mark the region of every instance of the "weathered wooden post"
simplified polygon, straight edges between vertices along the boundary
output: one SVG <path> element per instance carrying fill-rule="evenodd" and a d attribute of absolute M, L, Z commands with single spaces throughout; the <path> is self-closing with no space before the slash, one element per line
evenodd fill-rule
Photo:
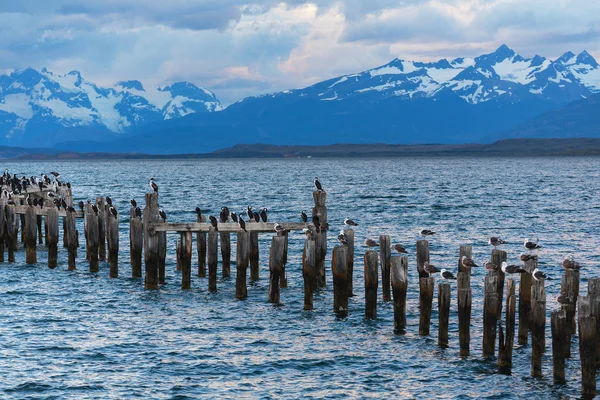
<path fill-rule="evenodd" d="M 159 284 L 166 284 L 166 264 L 167 242 L 167 232 L 158 232 L 158 278 Z M 159 224 L 163 222 L 159 220 Z"/>
<path fill-rule="evenodd" d="M 105 202 L 103 197 L 97 197 L 96 201 L 98 209 L 98 223 L 97 221 L 98 229 L 98 256 L 100 261 L 106 261 L 106 214 L 107 212 Z"/>
<path fill-rule="evenodd" d="M 306 237 L 302 258 L 302 269 L 304 284 L 304 310 L 313 310 L 313 301 L 314 291 L 316 287 L 316 279 L 317 275 L 316 266 L 315 241 L 311 234 L 311 237 Z"/>
<path fill-rule="evenodd" d="M 542 370 L 542 356 L 545 351 L 545 331 L 546 309 L 546 295 L 544 285 L 544 281 L 540 281 L 534 280 L 532 287 L 532 323 L 531 327 L 532 345 L 532 377 L 540 377 Z"/>
<path fill-rule="evenodd" d="M 315 237 L 317 269 L 318 273 L 317 278 L 317 283 L 318 287 L 326 287 L 326 272 L 325 261 L 327 250 L 327 232 L 328 228 L 327 217 L 326 196 L 326 192 L 322 191 L 313 191 L 313 197 L 315 205 L 312 211 L 312 215 L 318 217 L 320 226 L 319 232 L 314 233 Z"/>
<path fill-rule="evenodd" d="M 199 231 L 196 235 L 197 246 L 198 260 L 198 270 L 197 275 L 200 277 L 206 277 L 206 268 L 207 246 L 207 239 L 206 232 Z M 206 222 L 206 218 L 201 215 L 197 215 L 197 222 L 202 223 Z"/>
<path fill-rule="evenodd" d="M 515 281 L 509 278 L 506 282 L 506 312 L 505 316 L 506 320 L 505 324 L 506 330 L 506 335 L 505 337 L 501 323 L 499 329 L 499 340 L 498 363 L 500 368 L 506 368 L 508 369 L 512 367 L 512 353 L 514 344 L 516 303 L 515 286 Z"/>
<path fill-rule="evenodd" d="M 90 272 L 98 272 L 99 268 L 98 262 L 99 258 L 99 223 L 100 219 L 98 215 L 93 211 L 91 205 L 88 204 L 86 207 L 86 211 L 85 216 L 87 222 L 86 224 L 88 233 L 87 236 L 86 247 L 88 248 L 88 252 L 90 265 Z"/>
<path fill-rule="evenodd" d="M 376 319 L 377 315 L 377 299 L 378 277 L 378 253 L 375 251 L 369 250 L 365 252 L 364 259 L 364 268 L 365 290 L 365 319 Z"/>
<path fill-rule="evenodd" d="M 119 241 L 119 223 L 118 216 L 113 215 L 111 212 L 107 212 L 106 227 L 106 235 L 108 246 L 108 258 L 110 266 L 110 270 L 109 275 L 112 278 L 118 278 L 118 263 Z"/>
<path fill-rule="evenodd" d="M 15 254 L 17 238 L 17 234 L 15 228 L 16 223 L 18 223 L 18 219 L 15 216 L 15 205 L 6 205 L 5 210 L 5 218 L 6 230 L 5 234 L 6 238 L 6 244 L 8 252 L 8 262 L 15 262 Z"/>
<path fill-rule="evenodd" d="M 250 280 L 255 281 L 259 280 L 260 273 L 259 272 L 259 231 L 251 231 L 249 234 L 248 254 L 250 266 Z"/>
<path fill-rule="evenodd" d="M 591 316 L 596 319 L 596 332 L 600 334 L 600 278 L 590 278 L 588 281 L 588 297 L 590 298 L 591 312 Z M 596 366 L 600 368 L 600 336 L 596 336 Z"/>
<path fill-rule="evenodd" d="M 287 276 L 286 271 L 287 260 L 288 254 L 288 242 L 289 236 L 288 238 L 289 231 L 285 230 L 281 233 L 282 234 L 278 233 L 278 236 L 285 236 L 284 251 L 283 267 L 280 279 L 280 288 L 287 288 L 288 286 Z"/>
<path fill-rule="evenodd" d="M 391 301 L 390 286 L 390 256 L 391 258 L 390 235 L 379 235 L 379 250 L 381 267 L 382 277 L 382 295 L 383 301 Z"/>
<path fill-rule="evenodd" d="M 390 269 L 392 291 L 394 303 L 394 333 L 404 333 L 406 326 L 406 296 L 408 284 L 408 256 L 392 256 L 391 259 L 391 271 Z"/>
<path fill-rule="evenodd" d="M 552 347 L 553 371 L 554 383 L 561 384 L 565 382 L 565 350 L 568 345 L 567 341 L 568 335 L 567 319 L 565 310 L 552 310 L 551 317 Z"/>
<path fill-rule="evenodd" d="M 182 247 L 180 238 L 179 237 L 176 241 L 176 271 L 181 271 L 182 267 L 181 266 Z"/>
<path fill-rule="evenodd" d="M 140 278 L 142 275 L 142 260 L 143 238 L 143 220 L 135 215 L 135 208 L 131 206 L 130 213 L 130 260 L 132 267 L 132 278 Z"/>
<path fill-rule="evenodd" d="M 0 199 L 0 261 L 2 264 L 5 260 L 4 251 L 5 251 L 6 231 L 7 231 L 6 226 L 6 216 L 5 218 L 6 210 L 5 212 L 6 200 L 4 199 Z"/>
<path fill-rule="evenodd" d="M 42 215 L 38 215 L 36 216 L 37 222 L 37 228 L 38 240 L 38 244 L 43 244 L 44 242 L 44 236 L 42 228 L 43 221 L 42 218 L 43 218 Z"/>
<path fill-rule="evenodd" d="M 46 215 L 45 219 L 46 225 L 48 229 L 47 237 L 48 257 L 48 268 L 56 268 L 58 265 L 58 259 L 57 261 L 58 253 L 59 229 L 59 216 L 57 208 L 49 208 Z"/>
<path fill-rule="evenodd" d="M 417 243 L 416 250 L 417 268 L 419 275 L 419 284 L 420 294 L 419 298 L 420 304 L 420 311 L 419 334 L 424 336 L 429 335 L 430 327 L 430 320 L 435 280 L 429 277 L 429 274 L 424 271 L 423 267 L 425 262 L 429 262 L 429 242 L 426 240 L 419 240 Z"/>
<path fill-rule="evenodd" d="M 332 253 L 332 271 L 334 295 L 334 311 L 338 317 L 346 317 L 348 314 L 348 270 L 347 266 L 348 254 L 348 250 L 346 245 L 335 246 Z"/>
<path fill-rule="evenodd" d="M 500 268 L 494 271 L 490 271 L 489 274 L 497 277 L 497 287 L 496 291 L 497 297 L 497 303 L 496 316 L 498 320 L 501 320 L 504 286 L 505 279 L 505 275 Z M 493 264 L 500 266 L 507 260 L 507 253 L 501 250 L 497 250 L 493 249 L 491 253 L 491 259 Z"/>
<path fill-rule="evenodd" d="M 191 231 L 180 232 L 182 247 L 181 253 L 182 257 L 181 261 L 182 263 L 182 282 L 181 289 L 191 289 L 191 264 L 192 242 L 192 235 Z"/>
<path fill-rule="evenodd" d="M 561 295 L 571 298 L 571 303 L 567 304 L 562 304 L 561 306 L 566 312 L 568 322 L 571 336 L 577 332 L 576 320 L 577 300 L 579 295 L 580 277 L 580 270 L 567 269 L 562 277 L 561 286 Z M 570 345 L 567 356 L 570 357 Z"/>
<path fill-rule="evenodd" d="M 457 294 L 458 314 L 459 336 L 460 356 L 470 356 L 470 325 L 472 305 L 472 292 L 470 282 L 470 278 L 471 270 L 462 266 L 461 260 L 462 256 L 466 256 L 468 258 L 472 258 L 472 250 L 471 246 L 466 245 L 460 246 L 459 255 L 457 279 Z"/>
<path fill-rule="evenodd" d="M 484 358 L 493 357 L 495 353 L 495 343 L 497 331 L 497 311 L 498 295 L 496 291 L 498 291 L 497 276 L 487 275 L 489 276 L 485 276 L 484 291 L 483 322 L 483 345 L 482 349 Z"/>
<path fill-rule="evenodd" d="M 596 388 L 596 321 L 592 314 L 591 306 L 589 297 L 585 296 L 581 296 L 578 300 L 578 312 L 579 346 L 581 366 L 582 382 L 582 394 L 584 398 L 592 398 L 597 395 Z"/>
<path fill-rule="evenodd" d="M 143 213 L 143 226 L 144 232 L 143 236 L 144 242 L 145 279 L 145 289 L 159 289 L 158 273 L 159 261 L 159 233 L 154 230 L 154 225 L 160 221 L 158 202 L 158 192 L 145 193 L 145 207 Z"/>
<path fill-rule="evenodd" d="M 76 265 L 77 251 L 79 243 L 78 237 L 78 233 L 76 229 L 76 214 L 71 212 L 67 212 L 65 218 L 65 234 L 67 238 L 66 241 L 68 253 L 68 270 L 76 270 Z M 56 246 L 58 242 L 58 221 L 57 219 L 56 234 Z M 51 227 L 49 222 L 48 227 L 50 232 Z M 49 236 L 49 242 L 50 240 L 50 235 Z"/>
<path fill-rule="evenodd" d="M 249 261 L 249 256 L 250 232 L 237 232 L 236 251 L 236 298 L 241 300 L 247 298 L 247 287 L 246 280 Z"/>
<path fill-rule="evenodd" d="M 353 229 L 345 229 L 343 233 L 346 237 L 348 250 L 348 259 L 347 263 L 348 271 L 348 296 L 354 296 L 353 291 L 353 278 L 354 256 L 355 252 L 354 247 L 355 237 L 354 233 L 355 233 Z"/>
<path fill-rule="evenodd" d="M 531 273 L 537 268 L 537 256 L 525 262 L 524 267 L 523 268 L 529 273 L 524 273 L 520 274 L 519 299 L 519 315 L 518 338 L 518 344 L 523 345 L 528 343 L 528 337 L 532 324 L 532 277 Z"/>
<path fill-rule="evenodd" d="M 423 267 L 425 262 L 429 262 L 429 242 L 426 240 L 418 240 L 416 246 L 416 252 L 417 270 L 420 278 L 426 278 L 430 275 L 424 271 Z"/>
<path fill-rule="evenodd" d="M 220 242 L 222 261 L 222 278 L 229 278 L 231 274 L 230 270 L 231 268 L 231 237 L 229 232 L 220 232 Z"/>
<path fill-rule="evenodd" d="M 217 292 L 217 276 L 218 254 L 218 232 L 212 227 L 210 227 L 207 238 L 208 280 L 208 290 L 212 292 Z"/>
<path fill-rule="evenodd" d="M 37 251 L 36 247 L 37 241 L 37 218 L 34 207 L 27 207 L 25 215 L 25 222 L 23 226 L 24 240 L 25 245 L 26 249 L 26 264 L 37 264 Z"/>
<path fill-rule="evenodd" d="M 270 285 L 268 302 L 273 303 L 280 303 L 280 278 L 283 271 L 284 252 L 285 242 L 285 236 L 273 236 L 270 252 Z"/>
<path fill-rule="evenodd" d="M 446 282 L 438 284 L 438 316 L 439 320 L 438 327 L 438 345 L 443 348 L 448 347 L 448 334 L 449 320 L 451 296 L 451 291 L 450 284 Z"/>

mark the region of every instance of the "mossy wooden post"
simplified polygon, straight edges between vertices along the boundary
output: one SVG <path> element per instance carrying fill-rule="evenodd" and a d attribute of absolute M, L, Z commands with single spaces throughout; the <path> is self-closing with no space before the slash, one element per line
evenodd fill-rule
<path fill-rule="evenodd" d="M 141 219 L 135 215 L 135 208 L 131 207 L 130 210 L 130 230 L 129 234 L 130 242 L 130 260 L 132 268 L 132 278 L 141 278 L 142 274 L 142 260 L 143 238 L 143 223 Z"/>
<path fill-rule="evenodd" d="M 43 244 L 44 242 L 44 236 L 42 226 L 43 222 L 43 218 L 42 215 L 38 215 L 36 216 L 37 224 L 38 244 Z"/>
<path fill-rule="evenodd" d="M 506 336 L 505 336 L 501 323 L 499 329 L 499 339 L 498 364 L 500 368 L 508 369 L 512 368 L 512 355 L 514 343 L 515 327 L 516 300 L 515 289 L 515 281 L 509 278 L 506 282 L 506 309 L 505 318 Z"/>
<path fill-rule="evenodd" d="M 19 221 L 15 216 L 15 205 L 5 205 L 5 222 L 6 230 L 5 234 L 6 238 L 6 244 L 8 255 L 8 262 L 15 262 L 15 254 L 17 238 L 17 234 L 15 228 L 15 224 Z"/>
<path fill-rule="evenodd" d="M 71 212 L 67 212 L 65 218 L 65 232 L 67 245 L 68 257 L 68 270 L 76 270 L 76 264 L 77 252 L 79 244 L 78 236 L 78 232 L 76 228 L 76 214 Z M 58 243 L 58 222 L 57 220 L 56 235 L 56 243 Z M 50 240 L 50 231 L 51 227 L 49 223 L 49 242 Z"/>
<path fill-rule="evenodd" d="M 532 320 L 532 303 L 531 299 L 532 295 L 532 281 L 533 279 L 531 274 L 537 267 L 537 258 L 526 261 L 523 268 L 529 273 L 524 273 L 520 274 L 519 297 L 519 303 L 518 307 L 519 313 L 518 340 L 518 344 L 523 345 L 528 343 L 528 335 L 531 330 Z"/>
<path fill-rule="evenodd" d="M 313 191 L 313 197 L 315 206 L 312 211 L 312 215 L 319 217 L 320 228 L 320 232 L 315 232 L 316 256 L 318 276 L 317 277 L 317 287 L 326 287 L 326 272 L 325 261 L 327 250 L 327 232 L 328 226 L 327 217 L 326 196 L 326 192 L 322 191 Z"/>
<path fill-rule="evenodd" d="M 166 284 L 166 264 L 167 242 L 167 232 L 158 232 L 158 278 L 159 284 Z M 162 220 L 159 219 L 159 223 L 163 223 Z"/>
<path fill-rule="evenodd" d="M 579 347 L 581 367 L 582 383 L 582 392 L 583 398 L 592 398 L 597 395 L 596 386 L 596 320 L 592 315 L 592 309 L 589 297 L 585 296 L 581 296 L 578 301 L 578 319 Z"/>
<path fill-rule="evenodd" d="M 498 296 L 497 292 L 498 286 L 497 282 L 498 278 L 497 276 L 485 275 L 484 292 L 483 319 L 483 344 L 482 349 L 484 358 L 493 357 L 495 353 L 495 345 L 497 330 L 497 310 Z"/>
<path fill-rule="evenodd" d="M 100 219 L 99 216 L 99 212 L 97 216 L 92 209 L 91 205 L 88 204 L 86 207 L 86 212 L 85 216 L 87 221 L 87 230 L 88 232 L 86 246 L 88 249 L 89 260 L 90 266 L 90 272 L 98 272 L 99 268 L 99 223 Z"/>
<path fill-rule="evenodd" d="M 4 199 L 0 199 L 0 261 L 2 264 L 5 260 L 5 254 L 6 228 L 6 210 L 5 212 L 6 200 Z"/>
<path fill-rule="evenodd" d="M 270 251 L 270 286 L 268 300 L 269 302 L 278 304 L 280 301 L 280 278 L 283 271 L 284 252 L 285 242 L 285 236 L 275 236 L 272 240 Z"/>
<path fill-rule="evenodd" d="M 591 310 L 591 316 L 595 318 L 596 322 L 596 332 L 599 334 L 596 338 L 596 364 L 597 368 L 600 367 L 600 278 L 590 278 L 588 281 L 588 297 L 590 298 Z"/>
<path fill-rule="evenodd" d="M 354 258 L 355 251 L 354 247 L 355 237 L 355 233 L 353 229 L 345 229 L 344 232 L 347 241 L 348 253 L 348 259 L 347 263 L 348 271 L 348 296 L 354 296 L 353 291 L 353 280 Z"/>
<path fill-rule="evenodd" d="M 158 192 L 145 193 L 145 207 L 143 212 L 144 246 L 145 278 L 145 289 L 159 289 L 158 273 L 159 261 L 159 243 L 160 237 L 159 233 L 154 230 L 152 226 L 160 221 L 158 202 Z"/>
<path fill-rule="evenodd" d="M 180 232 L 181 244 L 181 254 L 182 278 L 181 289 L 191 289 L 191 264 L 192 242 L 192 232 Z"/>
<path fill-rule="evenodd" d="M 561 307 L 566 310 L 567 318 L 567 322 L 569 325 L 570 333 L 571 335 L 575 334 L 577 329 L 576 322 L 576 313 L 577 301 L 579 294 L 580 270 L 570 270 L 565 270 L 561 283 L 561 294 L 570 297 L 573 301 L 569 304 L 563 304 Z M 570 357 L 570 348 L 569 353 L 566 357 Z"/>
<path fill-rule="evenodd" d="M 198 270 L 197 275 L 200 277 L 206 277 L 206 268 L 207 246 L 207 239 L 206 232 L 197 232 L 196 235 L 197 248 L 198 260 Z M 206 222 L 206 217 L 199 215 L 197 217 L 197 222 L 201 223 Z"/>
<path fill-rule="evenodd" d="M 218 255 L 218 232 L 212 227 L 210 227 L 207 237 L 207 253 L 208 275 L 208 290 L 212 292 L 217 292 L 217 277 Z"/>
<path fill-rule="evenodd" d="M 112 278 L 118 278 L 118 263 L 119 241 L 119 214 L 116 216 L 109 212 L 107 212 L 106 227 L 106 235 L 108 246 L 108 260 L 110 265 L 110 269 L 109 276 Z"/>
<path fill-rule="evenodd" d="M 438 320 L 439 318 L 438 326 L 438 345 L 443 348 L 448 347 L 448 334 L 449 320 L 451 296 L 451 288 L 449 283 L 445 282 L 438 284 Z"/>
<path fill-rule="evenodd" d="M 311 234 L 311 237 L 306 237 L 302 258 L 302 271 L 304 283 L 304 310 L 313 310 L 313 305 L 314 291 L 316 287 L 316 279 L 317 275 L 316 266 L 315 241 Z"/>
<path fill-rule="evenodd" d="M 532 287 L 532 323 L 531 327 L 532 345 L 532 377 L 540 377 L 542 374 L 542 356 L 545 351 L 545 332 L 546 310 L 546 295 L 544 285 L 544 281 L 540 281 L 534 280 Z"/>
<path fill-rule="evenodd" d="M 26 264 L 37 264 L 37 218 L 34 207 L 27 207 L 25 215 L 25 222 L 23 226 L 24 240 L 25 245 L 26 249 Z"/>
<path fill-rule="evenodd" d="M 460 352 L 461 356 L 470 356 L 470 325 L 472 306 L 472 292 L 470 282 L 471 269 L 463 267 L 461 263 L 461 259 L 463 255 L 468 258 L 472 258 L 472 250 L 471 246 L 465 245 L 460 247 L 459 254 L 457 280 L 457 293 L 458 315 L 459 342 Z"/>
<path fill-rule="evenodd" d="M 404 333 L 406 326 L 406 296 L 408 284 L 408 256 L 391 256 L 391 267 L 390 271 L 391 283 L 394 305 L 394 333 Z"/>
<path fill-rule="evenodd" d="M 45 219 L 46 225 L 48 229 L 47 237 L 48 257 L 48 267 L 52 269 L 58 267 L 58 252 L 59 230 L 59 219 L 58 210 L 55 208 L 49 208 L 46 215 Z"/>
<path fill-rule="evenodd" d="M 259 270 L 259 232 L 255 231 L 251 231 L 249 234 L 248 254 L 250 266 L 250 280 L 255 281 L 259 280 L 260 275 Z"/>
<path fill-rule="evenodd" d="M 391 301 L 390 271 L 390 259 L 391 255 L 390 240 L 390 235 L 379 235 L 379 249 L 382 278 L 382 297 L 383 301 Z"/>
<path fill-rule="evenodd" d="M 231 272 L 230 273 L 231 267 L 231 237 L 229 232 L 220 232 L 220 243 L 222 262 L 222 278 L 230 278 Z"/>
<path fill-rule="evenodd" d="M 287 262 L 288 258 L 289 232 L 288 230 L 284 230 L 280 235 L 278 232 L 278 236 L 285 236 L 284 251 L 283 268 L 280 279 L 280 288 L 286 288 L 288 287 L 288 283 L 286 269 Z"/>
<path fill-rule="evenodd" d="M 104 197 L 97 197 L 96 201 L 98 209 L 98 223 L 97 221 L 98 229 L 98 256 L 100 261 L 106 261 L 106 214 L 107 212 Z"/>
<path fill-rule="evenodd" d="M 497 302 L 496 316 L 498 320 L 501 320 L 502 311 L 502 307 L 504 292 L 505 274 L 499 269 L 495 271 L 490 271 L 489 274 L 497 277 L 497 286 L 496 293 L 498 301 Z M 493 249 L 491 253 L 491 259 L 493 264 L 500 266 L 507 260 L 507 253 L 501 250 L 497 250 Z"/>
<path fill-rule="evenodd" d="M 247 285 L 246 280 L 249 261 L 249 256 L 250 232 L 237 232 L 236 251 L 236 298 L 241 300 L 247 298 Z"/>
<path fill-rule="evenodd" d="M 346 245 L 339 246 L 335 246 L 332 253 L 332 272 L 334 295 L 334 311 L 338 317 L 346 317 L 348 314 L 348 269 L 347 265 L 348 255 L 348 250 Z"/>
<path fill-rule="evenodd" d="M 567 330 L 567 319 L 565 310 L 560 309 L 552 311 L 551 316 L 552 349 L 553 369 L 553 373 L 554 383 L 558 384 L 562 384 L 566 382 L 565 377 L 565 350 L 568 345 L 567 340 L 569 336 Z"/>
<path fill-rule="evenodd" d="M 378 252 L 371 250 L 365 251 L 364 260 L 364 268 L 365 290 L 365 319 L 377 319 L 377 299 L 378 277 Z"/>

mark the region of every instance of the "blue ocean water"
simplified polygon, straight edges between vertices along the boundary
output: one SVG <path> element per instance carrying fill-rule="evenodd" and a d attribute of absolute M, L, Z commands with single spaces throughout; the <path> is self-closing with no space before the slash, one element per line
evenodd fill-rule
<path fill-rule="evenodd" d="M 512 374 L 499 374 L 496 360 L 481 359 L 482 308 L 484 271 L 474 272 L 470 358 L 459 358 L 456 295 L 453 287 L 450 321 L 450 348 L 437 347 L 437 288 L 434 296 L 431 337 L 418 337 L 418 283 L 414 250 L 419 231 L 424 227 L 439 232 L 431 241 L 431 259 L 433 264 L 456 270 L 459 244 L 473 244 L 474 258 L 481 263 L 489 258 L 488 235 L 498 235 L 507 240 L 508 259 L 517 262 L 524 238 L 534 235 L 545 248 L 540 252 L 540 265 L 554 280 L 547 283 L 548 313 L 557 305 L 553 299 L 559 291 L 562 258 L 572 254 L 582 263 L 582 294 L 587 290 L 587 278 L 600 276 L 600 158 L 500 158 L 314 159 L 286 160 L 73 161 L 5 163 L 11 172 L 29 176 L 56 169 L 72 183 L 75 201 L 110 195 L 121 213 L 119 279 L 108 278 L 108 264 L 101 264 L 100 273 L 89 273 L 82 236 L 77 271 L 67 271 L 65 249 L 59 249 L 59 268 L 47 269 L 45 247 L 39 248 L 37 265 L 25 265 L 23 251 L 18 252 L 16 264 L 1 263 L 0 270 L 0 393 L 2 398 L 71 399 L 298 398 L 577 398 L 581 392 L 577 338 L 573 338 L 573 358 L 567 361 L 567 385 L 553 385 L 549 317 L 547 323 L 547 350 L 543 360 L 543 378 L 531 379 L 531 346 L 515 346 Z M 409 248 L 408 328 L 405 335 L 394 335 L 392 303 L 379 302 L 377 321 L 364 321 L 363 247 L 357 247 L 354 282 L 356 296 L 350 299 L 349 317 L 339 320 L 334 314 L 329 253 L 327 287 L 315 295 L 315 311 L 303 312 L 303 283 L 301 271 L 302 235 L 290 234 L 287 272 L 289 288 L 281 290 L 281 305 L 268 304 L 268 246 L 271 234 L 260 235 L 261 280 L 249 286 L 247 300 L 235 300 L 235 279 L 218 281 L 218 293 L 207 293 L 207 279 L 192 275 L 192 290 L 180 290 L 181 274 L 175 270 L 175 235 L 168 236 L 167 283 L 157 291 L 144 291 L 142 279 L 130 279 L 127 212 L 132 196 L 142 203 L 149 176 L 154 176 L 160 187 L 160 203 L 171 221 L 194 221 L 196 205 L 215 216 L 224 204 L 234 211 L 243 211 L 247 206 L 268 207 L 270 220 L 278 222 L 299 221 L 299 213 L 312 207 L 312 179 L 318 175 L 328 193 L 330 250 L 344 218 L 351 217 L 360 224 L 356 231 L 357 242 L 386 233 Z"/>

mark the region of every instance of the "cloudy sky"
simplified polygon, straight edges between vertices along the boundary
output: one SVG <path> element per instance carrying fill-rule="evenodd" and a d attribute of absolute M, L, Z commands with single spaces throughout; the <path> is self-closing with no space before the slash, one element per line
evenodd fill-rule
<path fill-rule="evenodd" d="M 543 55 L 556 58 L 569 49 L 575 52 L 585 49 L 600 59 L 600 2 L 591 0 L 317 0 L 310 1 L 230 0 L 18 0 L 0 2 L 0 73 L 30 66 L 62 73 L 75 69 L 81 71 L 85 78 L 103 84 L 112 84 L 124 79 L 139 79 L 148 87 L 184 79 L 211 89 L 226 104 L 250 95 L 310 85 L 320 80 L 385 64 L 395 57 L 417 60 L 430 60 L 445 57 L 472 56 L 491 51 L 504 42 L 524 56 Z"/>

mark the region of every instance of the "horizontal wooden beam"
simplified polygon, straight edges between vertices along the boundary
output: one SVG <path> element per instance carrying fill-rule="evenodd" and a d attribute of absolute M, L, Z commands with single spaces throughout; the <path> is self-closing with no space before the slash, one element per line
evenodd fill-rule
<path fill-rule="evenodd" d="M 46 216 L 50 207 L 45 207 L 41 208 L 38 206 L 34 206 L 35 214 L 38 215 Z M 17 214 L 26 214 L 27 209 L 31 206 L 25 205 L 16 205 L 14 213 Z M 80 210 L 75 211 L 76 218 L 84 218 L 84 213 Z M 58 211 L 59 217 L 66 217 L 66 210 L 62 208 Z"/>
<path fill-rule="evenodd" d="M 157 232 L 208 232 L 212 226 L 210 223 L 155 223 L 151 229 Z M 275 232 L 274 228 L 277 223 L 264 223 L 246 222 L 246 230 L 256 232 Z M 314 225 L 311 223 L 279 223 L 285 230 L 292 231 L 300 231 L 306 228 L 314 229 Z M 237 223 L 228 222 L 230 223 L 218 223 L 218 230 L 221 232 L 237 232 L 241 231 Z"/>

